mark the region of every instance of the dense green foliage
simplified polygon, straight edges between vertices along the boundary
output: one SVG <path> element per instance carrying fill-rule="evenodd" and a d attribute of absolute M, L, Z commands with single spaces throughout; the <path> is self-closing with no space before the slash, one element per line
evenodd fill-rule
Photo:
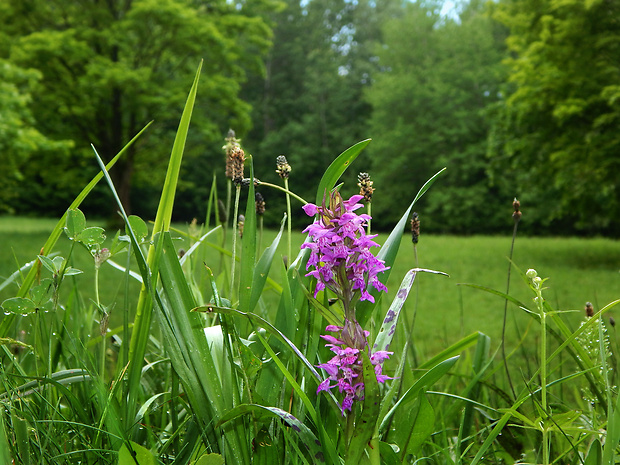
<path fill-rule="evenodd" d="M 617 20 L 620 10 L 620 3 L 612 0 L 571 0 L 553 1 L 509 0 L 497 3 L 493 16 L 510 29 L 510 35 L 507 41 L 511 55 L 507 62 L 510 73 L 506 88 L 507 94 L 495 110 L 490 149 L 496 168 L 520 188 L 515 192 L 531 205 L 533 213 L 544 225 L 560 218 L 567 225 L 574 225 L 585 231 L 618 231 L 620 204 L 619 200 L 620 140 L 618 129 L 620 118 L 620 90 L 618 78 L 620 67 L 620 33 Z M 505 180 L 498 179 L 498 184 L 504 184 Z"/>
<path fill-rule="evenodd" d="M 131 147 L 111 173 L 126 206 L 151 217 L 154 212 L 153 198 L 169 146 L 165 139 L 174 129 L 185 88 L 198 61 L 203 58 L 205 81 L 194 116 L 196 132 L 190 135 L 175 217 L 186 221 L 198 216 L 208 197 L 214 166 L 219 188 L 224 187 L 222 145 L 227 129 L 234 129 L 265 181 L 276 184 L 275 157 L 286 154 L 293 169 L 289 182 L 303 198 L 311 197 L 321 174 L 337 154 L 361 139 L 374 139 L 360 159 L 360 171 L 368 171 L 375 180 L 375 207 L 383 212 L 375 227 L 387 228 L 406 206 L 412 187 L 445 166 L 444 189 L 425 199 L 419 206 L 427 230 L 458 233 L 495 232 L 510 228 L 511 220 L 501 212 L 517 195 L 527 212 L 521 227 L 532 232 L 610 234 L 618 228 L 618 84 L 617 0 L 501 0 L 497 2 L 464 1 L 445 11 L 442 1 L 298 0 L 247 2 L 184 0 L 153 1 L 65 2 L 1 0 L 0 9 L 1 58 L 4 64 L 3 117 L 12 128 L 0 132 L 1 153 L 11 173 L 0 187 L 4 210 L 39 213 L 64 211 L 79 180 L 84 180 L 96 169 L 88 146 L 93 142 L 106 161 L 152 119 L 156 123 Z M 266 224 L 276 227 L 286 206 L 283 195 L 260 188 L 267 203 Z M 99 213 L 111 211 L 109 195 L 103 190 L 83 207 Z M 354 192 L 356 173 L 348 172 L 343 178 Z M 24 145 L 24 131 L 33 131 Z M 25 125 L 17 137 L 15 126 Z"/>
<path fill-rule="evenodd" d="M 162 178 L 171 138 L 196 67 L 200 60 L 204 60 L 205 81 L 194 119 L 196 127 L 188 152 L 192 157 L 219 158 L 219 150 L 207 149 L 220 141 L 224 128 L 232 126 L 244 131 L 250 127 L 249 106 L 238 97 L 246 72 L 262 68 L 262 55 L 270 44 L 271 31 L 262 17 L 275 6 L 275 2 L 266 0 L 242 7 L 223 0 L 209 3 L 190 0 L 155 0 L 93 2 L 87 5 L 79 1 L 50 2 L 46 0 L 21 1 L 3 0 L 0 4 L 0 29 L 8 45 L 1 53 L 12 63 L 25 68 L 34 68 L 39 78 L 28 90 L 32 97 L 29 107 L 37 129 L 52 140 L 71 140 L 76 148 L 70 152 L 38 152 L 29 161 L 32 168 L 27 185 L 34 184 L 39 187 L 34 191 L 28 187 L 20 189 L 19 203 L 28 209 L 42 213 L 66 208 L 67 198 L 58 199 L 59 192 L 74 193 L 97 171 L 89 144 L 94 144 L 107 162 L 151 120 L 156 120 L 152 130 L 129 149 L 112 174 L 126 208 L 130 208 L 130 192 L 135 177 L 138 184 L 147 187 L 156 185 Z M 105 211 L 103 198 L 98 205 Z"/>

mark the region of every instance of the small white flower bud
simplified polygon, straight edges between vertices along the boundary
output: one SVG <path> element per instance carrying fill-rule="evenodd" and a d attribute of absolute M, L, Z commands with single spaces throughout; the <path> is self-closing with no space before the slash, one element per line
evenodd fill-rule
<path fill-rule="evenodd" d="M 538 276 L 536 270 L 532 269 L 528 269 L 526 273 L 526 276 L 531 279 L 533 279 Z"/>

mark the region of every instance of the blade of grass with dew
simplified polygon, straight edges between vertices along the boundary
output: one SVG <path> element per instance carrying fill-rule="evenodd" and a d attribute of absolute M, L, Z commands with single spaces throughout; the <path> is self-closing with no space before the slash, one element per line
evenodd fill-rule
<path fill-rule="evenodd" d="M 4 415 L 4 407 L 0 411 L 0 465 L 12 465 L 12 460 L 10 454 L 9 444 L 7 440 L 5 424 Z"/>
<path fill-rule="evenodd" d="M 229 389 L 233 381 L 216 377 L 216 365 L 203 329 L 204 325 L 199 314 L 187 311 L 195 306 L 195 300 L 189 288 L 175 250 L 170 234 L 165 232 L 163 241 L 164 247 L 159 270 L 164 294 L 168 303 L 161 308 L 161 328 L 165 335 L 171 361 L 181 377 L 184 372 L 189 378 L 183 384 L 190 397 L 193 411 L 205 427 L 212 423 L 212 419 L 219 419 L 224 413 L 232 408 L 233 395 L 224 395 L 224 388 Z M 235 463 L 249 463 L 248 437 L 241 422 L 231 431 L 227 431 L 224 437 Z"/>
<path fill-rule="evenodd" d="M 346 170 L 357 157 L 365 147 L 372 141 L 368 139 L 357 143 L 340 154 L 329 166 L 323 175 L 319 183 L 316 196 L 316 205 L 321 205 L 326 192 L 329 193 L 333 188 L 338 180 Z"/>
<path fill-rule="evenodd" d="M 103 177 L 103 173 L 97 173 L 78 195 L 57 223 L 41 250 L 41 255 L 49 256 L 52 249 L 60 237 L 65 225 L 67 212 L 78 207 Z M 37 267 L 35 266 L 30 269 L 18 291 L 17 297 L 26 297 L 35 280 L 37 272 Z M 118 153 L 106 166 L 107 169 L 112 168 L 129 147 L 139 138 L 146 129 L 151 125 L 150 121 L 139 133 L 132 138 L 130 142 L 121 149 Z M 15 315 L 9 315 L 4 317 L 0 325 L 0 337 L 5 337 L 15 318 Z"/>
<path fill-rule="evenodd" d="M 224 415 L 216 425 L 216 429 L 229 421 L 244 415 L 252 414 L 254 419 L 259 420 L 273 418 L 280 418 L 284 423 L 295 431 L 302 441 L 315 461 L 321 462 L 322 451 L 318 444 L 320 443 L 312 430 L 288 412 L 282 409 L 255 404 L 243 404 L 236 407 Z"/>
<path fill-rule="evenodd" d="M 377 255 L 377 258 L 384 261 L 388 269 L 379 275 L 379 281 L 385 285 L 388 280 L 400 246 L 403 232 L 411 211 L 416 202 L 420 199 L 433 184 L 440 174 L 444 172 L 447 168 L 443 168 L 430 178 L 422 187 L 386 240 Z M 359 302 L 356 307 L 358 320 L 362 327 L 365 327 L 374 310 L 378 306 L 382 293 L 373 287 L 370 292 L 374 299 L 374 303 L 367 300 Z"/>

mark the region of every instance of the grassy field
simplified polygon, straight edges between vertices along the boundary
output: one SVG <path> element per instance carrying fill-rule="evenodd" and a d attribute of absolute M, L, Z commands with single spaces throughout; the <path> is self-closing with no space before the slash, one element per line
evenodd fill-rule
<path fill-rule="evenodd" d="M 422 235 L 417 251 L 419 267 L 447 272 L 450 276 L 421 274 L 404 308 L 411 322 L 415 310 L 415 341 L 422 356 L 429 356 L 470 332 L 481 331 L 490 336 L 495 347 L 500 342 L 504 305 L 502 298 L 460 284 L 471 283 L 502 291 L 506 290 L 510 237 L 473 236 L 466 237 Z M 513 262 L 520 270 L 535 268 L 542 277 L 549 277 L 545 297 L 556 308 L 571 312 L 564 315 L 570 327 L 575 328 L 583 318 L 583 308 L 586 301 L 593 302 L 595 310 L 620 297 L 620 242 L 607 239 L 551 238 L 518 237 L 516 243 Z M 35 258 L 55 224 L 55 220 L 6 217 L 0 220 L 0 283 L 25 263 Z M 388 284 L 389 298 L 383 300 L 384 305 L 391 300 L 397 286 L 408 269 L 416 266 L 411 242 L 407 233 L 403 237 L 399 254 Z M 123 275 L 110 267 L 104 267 L 100 275 L 103 303 L 124 301 Z M 94 292 L 92 260 L 85 250 L 75 250 L 72 264 L 85 272 L 73 279 L 79 284 L 87 302 Z M 507 337 L 509 344 L 516 344 L 518 337 L 514 324 L 522 334 L 533 320 L 514 305 L 509 305 Z M 533 296 L 513 266 L 510 293 L 526 304 L 531 304 Z M 218 267 L 220 254 L 207 246 L 205 259 L 211 267 Z M 13 296 L 17 285 L 9 285 L 0 291 L 0 301 Z M 137 296 L 138 283 L 132 283 L 129 295 L 130 312 Z M 63 255 L 69 251 L 69 241 L 62 236 L 57 248 Z M 269 245 L 275 235 L 275 231 L 265 231 L 262 247 Z M 293 237 L 293 250 L 297 250 L 304 238 L 300 232 Z M 273 265 L 272 277 L 277 281 L 281 266 Z M 285 255 L 286 242 L 283 237 L 279 254 Z M 120 311 L 116 308 L 111 313 L 113 325 Z M 187 230 L 187 225 L 176 225 L 179 230 Z M 186 241 L 180 240 L 179 247 L 187 247 Z M 380 233 L 379 243 L 388 235 Z M 63 292 L 70 293 L 73 289 L 66 287 Z"/>

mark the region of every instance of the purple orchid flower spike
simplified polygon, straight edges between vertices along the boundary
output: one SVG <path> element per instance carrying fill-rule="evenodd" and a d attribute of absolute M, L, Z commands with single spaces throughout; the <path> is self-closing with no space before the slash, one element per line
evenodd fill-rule
<path fill-rule="evenodd" d="M 372 218 L 366 214 L 358 215 L 355 211 L 364 206 L 360 202 L 364 196 L 356 195 L 345 201 L 335 189 L 330 195 L 325 197 L 321 205 L 307 204 L 302 208 L 310 216 L 317 216 L 316 220 L 304 230 L 314 242 L 302 244 L 302 248 L 308 248 L 312 251 L 307 264 L 308 275 L 317 279 L 314 296 L 321 290 L 328 289 L 335 293 L 342 302 L 345 313 L 345 326 L 328 325 L 326 330 L 333 333 L 338 333 L 337 337 L 330 335 L 320 336 L 327 341 L 326 346 L 335 354 L 329 361 L 317 366 L 326 372 L 328 377 L 318 385 L 317 393 L 335 388 L 344 396 L 342 403 L 342 414 L 351 410 L 354 402 L 364 398 L 363 366 L 361 352 L 366 350 L 375 369 L 375 373 L 378 382 L 382 383 L 391 378 L 382 374 L 382 365 L 392 352 L 380 351 L 370 354 L 367 338 L 370 333 L 362 329 L 355 317 L 355 303 L 358 299 L 374 302 L 374 298 L 369 292 L 370 285 L 380 291 L 387 291 L 386 287 L 379 281 L 378 274 L 388 269 L 383 261 L 375 257 L 369 250 L 373 247 L 379 247 L 373 240 L 377 235 L 370 236 L 366 234 L 365 225 Z"/>

